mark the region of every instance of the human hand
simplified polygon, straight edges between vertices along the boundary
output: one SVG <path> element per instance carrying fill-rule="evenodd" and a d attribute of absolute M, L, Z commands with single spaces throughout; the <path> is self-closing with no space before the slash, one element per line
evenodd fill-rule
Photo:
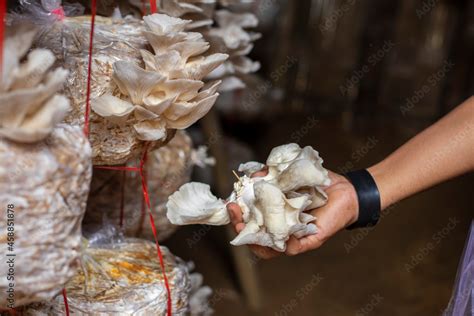
<path fill-rule="evenodd" d="M 328 240 L 333 235 L 356 221 L 358 217 L 358 206 L 357 195 L 353 186 L 346 178 L 338 174 L 329 171 L 329 176 L 331 180 L 331 185 L 325 188 L 328 198 L 328 203 L 322 207 L 308 211 L 312 215 L 316 218 L 315 223 L 318 228 L 318 233 L 313 235 L 309 235 L 299 239 L 293 236 L 288 239 L 285 254 L 290 255 L 294 255 L 318 248 Z M 239 233 L 245 226 L 242 219 L 242 212 L 239 206 L 235 203 L 229 203 L 227 207 L 232 223 L 236 232 Z M 266 259 L 272 258 L 282 254 L 270 248 L 257 245 L 249 245 L 252 251 L 259 257 Z M 262 176 L 266 175 L 266 171 L 260 171 L 252 176 Z"/>

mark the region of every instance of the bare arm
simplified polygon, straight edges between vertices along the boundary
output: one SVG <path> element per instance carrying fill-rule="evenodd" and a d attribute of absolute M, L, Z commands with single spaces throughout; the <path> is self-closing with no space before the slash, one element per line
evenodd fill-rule
<path fill-rule="evenodd" d="M 382 161 L 368 169 L 374 178 L 380 191 L 382 209 L 405 198 L 439 183 L 464 173 L 474 170 L 474 97 L 471 97 L 443 118 L 413 138 Z"/>
<path fill-rule="evenodd" d="M 407 197 L 458 175 L 474 170 L 474 97 L 471 97 L 446 116 L 413 138 L 382 161 L 368 169 L 375 181 L 380 192 L 382 209 Z M 318 248 L 332 236 L 357 220 L 359 212 L 359 207 L 355 190 L 352 184 L 343 176 L 330 172 L 331 185 L 325 190 L 329 197 L 327 205 L 310 211 L 317 219 L 318 233 L 298 239 L 292 237 L 288 240 L 286 254 L 293 255 Z M 232 221 L 237 232 L 241 231 L 244 226 L 240 209 L 235 203 L 228 206 Z M 280 254 L 272 250 L 259 246 L 252 246 L 258 256 L 270 258 Z"/>

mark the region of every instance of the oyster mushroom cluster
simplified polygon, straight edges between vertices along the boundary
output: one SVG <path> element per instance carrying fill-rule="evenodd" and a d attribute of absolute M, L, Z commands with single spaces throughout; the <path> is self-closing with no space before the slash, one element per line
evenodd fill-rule
<path fill-rule="evenodd" d="M 140 174 L 136 172 L 126 172 L 95 169 L 93 175 L 86 213 L 83 222 L 84 230 L 90 230 L 97 226 L 101 226 L 109 222 L 118 225 L 120 222 L 124 234 L 129 237 L 140 237 L 154 240 L 151 226 L 148 217 L 143 208 L 144 204 Z M 154 217 L 159 241 L 166 240 L 178 227 L 170 223 L 166 216 L 166 202 L 170 195 L 176 191 L 181 186 L 190 181 L 194 165 L 202 167 L 213 162 L 212 158 L 207 157 L 206 148 L 200 147 L 194 150 L 191 139 L 185 130 L 180 130 L 170 142 L 164 146 L 150 152 L 145 167 L 145 173 L 149 192 L 153 192 L 150 197 L 152 207 L 151 212 Z M 129 161 L 128 166 L 137 166 L 139 161 Z"/>
<path fill-rule="evenodd" d="M 258 19 L 254 14 L 246 12 L 233 12 L 231 7 L 237 5 L 252 3 L 254 1 L 219 1 L 218 4 L 225 9 L 215 10 L 216 4 L 216 0 L 163 0 L 161 4 L 162 11 L 172 16 L 179 17 L 186 19 L 191 19 L 193 22 L 189 24 L 189 28 L 197 28 L 211 45 L 209 53 L 215 53 L 217 52 L 229 54 L 229 58 L 226 62 L 213 71 L 206 79 L 210 80 L 215 79 L 222 79 L 222 83 L 219 88 L 219 91 L 229 91 L 244 88 L 246 85 L 244 81 L 246 76 L 260 70 L 260 63 L 251 60 L 248 55 L 253 48 L 253 42 L 261 37 L 260 33 L 248 31 L 249 28 L 254 28 L 258 26 Z M 217 22 L 213 27 L 213 21 Z"/>
<path fill-rule="evenodd" d="M 254 73 L 260 69 L 260 63 L 252 60 L 248 56 L 254 46 L 253 42 L 261 37 L 260 33 L 248 31 L 247 29 L 257 27 L 258 21 L 257 17 L 251 13 L 235 13 L 225 9 L 215 11 L 214 17 L 217 26 L 203 30 L 204 37 L 210 42 L 212 52 L 217 51 L 225 53 L 229 55 L 229 59 L 222 65 L 209 74 L 208 79 L 222 79 L 223 83 L 219 89 L 221 91 L 227 91 L 244 88 L 246 86 L 243 80 L 245 76 Z"/>
<path fill-rule="evenodd" d="M 69 109 L 69 100 L 58 92 L 62 87 L 69 72 L 61 67 L 51 70 L 51 68 L 55 62 L 55 58 L 51 50 L 39 48 L 29 51 L 36 33 L 34 28 L 24 27 L 19 27 L 14 30 L 9 30 L 13 34 L 8 34 L 4 44 L 4 59 L 0 82 L 0 136 L 10 140 L 22 143 L 32 143 L 45 139 L 52 131 L 55 125 L 63 120 Z"/>
<path fill-rule="evenodd" d="M 159 2 L 160 9 L 159 7 L 160 12 L 162 12 L 174 17 L 178 17 L 183 19 L 192 20 L 192 22 L 187 25 L 186 29 L 189 30 L 207 27 L 213 24 L 213 20 L 212 18 L 216 4 L 216 0 L 163 0 Z"/>
<path fill-rule="evenodd" d="M 89 244 L 84 250 L 81 262 L 82 267 L 66 285 L 67 296 L 70 313 L 76 315 L 167 315 L 167 293 L 163 279 L 163 271 L 167 275 L 170 286 L 172 306 L 172 315 L 192 315 L 194 304 L 196 300 L 204 306 L 208 305 L 207 300 L 212 292 L 209 288 L 202 285 L 202 277 L 196 273 L 190 273 L 192 266 L 173 254 L 165 247 L 160 247 L 162 252 L 165 265 L 165 272 L 161 268 L 157 259 L 157 252 L 155 243 L 139 239 L 127 238 L 122 238 L 109 243 L 94 245 Z M 22 311 L 24 315 L 34 316 L 45 315 L 64 315 L 66 311 L 62 295 L 58 295 L 52 300 L 26 306 Z"/>
<path fill-rule="evenodd" d="M 255 0 L 218 0 L 218 3 L 223 6 L 239 5 L 246 4 L 251 4 L 255 2 Z"/>
<path fill-rule="evenodd" d="M 58 294 L 77 268 L 81 235 L 81 222 L 84 214 L 92 171 L 90 145 L 81 127 L 58 124 L 64 117 L 69 109 L 69 100 L 58 93 L 69 73 L 61 67 L 51 71 L 55 58 L 51 51 L 39 48 L 30 50 L 36 30 L 24 25 L 8 26 L 3 54 L 4 61 L 0 79 L 0 163 L 0 203 L 4 206 L 5 214 L 0 221 L 1 238 L 5 257 L 18 255 L 12 275 L 12 266 L 0 265 L 0 307 L 17 306 L 49 299 Z"/>
<path fill-rule="evenodd" d="M 185 32 L 184 30 L 189 21 L 162 14 L 154 14 L 143 18 L 148 29 L 144 35 L 153 48 L 154 54 L 146 50 L 140 51 L 145 65 L 145 69 L 131 61 L 118 61 L 113 64 L 113 80 L 118 88 L 114 93 L 108 93 L 94 99 L 91 106 L 93 111 L 113 124 L 132 124 L 138 139 L 145 141 L 159 141 L 167 138 L 167 129 L 185 129 L 204 116 L 214 104 L 218 96 L 217 89 L 220 81 L 214 81 L 205 85 L 201 79 L 227 59 L 228 55 L 219 53 L 209 55 L 205 57 L 201 55 L 210 48 L 200 33 Z"/>
<path fill-rule="evenodd" d="M 173 137 L 175 130 L 183 128 L 201 118 L 209 109 L 217 97 L 216 90 L 218 82 L 213 82 L 205 85 L 201 79 L 226 59 L 226 54 L 206 54 L 209 46 L 200 33 L 193 33 L 184 31 L 191 22 L 161 14 L 147 16 L 142 20 L 128 16 L 122 19 L 97 16 L 95 25 L 94 46 L 92 57 L 90 132 L 89 137 L 93 151 L 93 165 L 115 165 L 122 164 L 141 155 L 145 147 L 151 150 L 163 146 Z M 85 122 L 86 94 L 90 24 L 90 16 L 67 17 L 61 22 L 45 26 L 36 40 L 38 46 L 49 47 L 55 55 L 59 64 L 70 71 L 65 87 L 65 93 L 71 101 L 72 110 L 65 119 L 68 124 L 84 126 Z"/>
<path fill-rule="evenodd" d="M 292 235 L 298 238 L 317 233 L 317 228 L 314 223 L 315 217 L 305 212 L 312 209 L 323 206 L 327 201 L 327 196 L 322 188 L 331 184 L 327 170 L 322 167 L 323 160 L 319 157 L 319 153 L 309 146 L 302 148 L 293 143 L 274 148 L 267 159 L 266 164 L 255 162 L 250 162 L 240 165 L 239 171 L 244 173 L 234 185 L 234 189 L 229 198 L 225 201 L 214 196 L 206 184 L 192 182 L 184 185 L 169 198 L 167 205 L 167 216 L 171 223 L 178 225 L 198 224 L 217 225 L 224 225 L 230 222 L 226 207 L 229 202 L 236 202 L 242 210 L 245 227 L 230 243 L 234 245 L 253 244 L 270 247 L 278 251 L 286 251 L 286 242 Z M 269 168 L 267 176 L 250 177 L 254 173 L 265 167 Z"/>

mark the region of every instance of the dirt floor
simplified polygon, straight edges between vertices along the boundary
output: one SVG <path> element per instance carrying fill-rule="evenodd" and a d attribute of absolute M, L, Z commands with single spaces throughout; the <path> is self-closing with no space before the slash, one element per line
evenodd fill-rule
<path fill-rule="evenodd" d="M 337 235 L 319 250 L 293 257 L 282 257 L 268 261 L 260 260 L 248 260 L 249 265 L 255 264 L 258 270 L 260 286 L 264 297 L 260 311 L 250 312 L 239 288 L 229 255 L 226 235 L 223 229 L 200 226 L 181 228 L 167 244 L 174 253 L 185 259 L 194 261 L 198 271 L 204 275 L 206 283 L 215 290 L 211 303 L 216 315 L 282 315 L 439 315 L 448 303 L 466 236 L 474 213 L 473 193 L 474 175 L 470 174 L 445 183 L 397 204 L 385 212 L 377 227 L 373 230 L 346 231 Z M 345 132 L 339 120 L 324 120 L 310 125 L 311 117 L 275 120 L 272 125 L 266 126 L 252 145 L 258 150 L 258 157 L 263 161 L 271 147 L 296 140 L 302 145 L 311 145 L 318 150 L 324 159 L 326 167 L 337 172 L 369 166 L 382 158 L 407 140 L 409 136 L 387 126 L 355 132 Z"/>

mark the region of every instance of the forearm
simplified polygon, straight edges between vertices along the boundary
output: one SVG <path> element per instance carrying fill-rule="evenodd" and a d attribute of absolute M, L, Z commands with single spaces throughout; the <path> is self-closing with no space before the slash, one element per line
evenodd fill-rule
<path fill-rule="evenodd" d="M 374 178 L 380 191 L 382 209 L 407 197 L 439 183 L 464 173 L 474 170 L 474 96 L 466 101 L 440 120 L 410 140 L 381 162 L 367 169 Z"/>

